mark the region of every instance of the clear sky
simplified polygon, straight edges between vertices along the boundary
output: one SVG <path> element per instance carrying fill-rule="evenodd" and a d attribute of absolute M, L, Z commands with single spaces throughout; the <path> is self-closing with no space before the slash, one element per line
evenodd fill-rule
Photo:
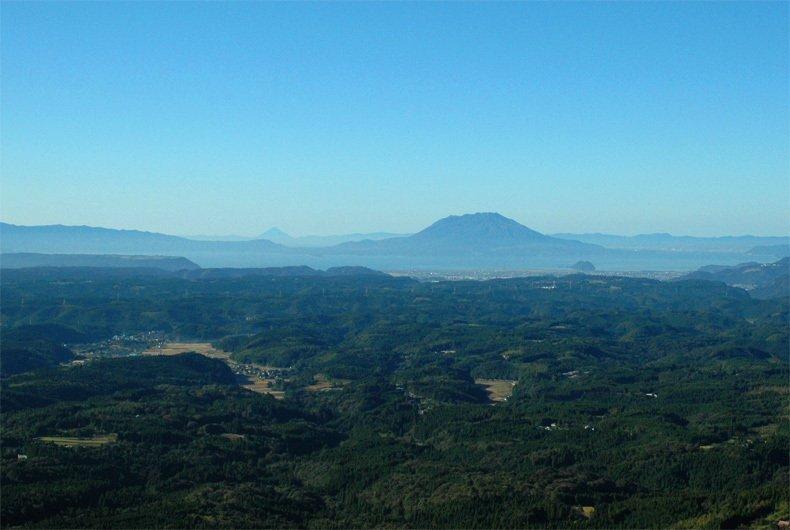
<path fill-rule="evenodd" d="M 297 235 L 382 230 L 412 232 L 445 215 L 495 210 L 540 231 L 598 231 L 627 234 L 661 231 L 697 235 L 745 234 L 777 235 L 790 233 L 790 137 L 787 3 L 200 3 L 1 3 L 2 70 L 0 220 L 20 224 L 83 224 L 184 234 L 257 234 L 274 225 Z"/>

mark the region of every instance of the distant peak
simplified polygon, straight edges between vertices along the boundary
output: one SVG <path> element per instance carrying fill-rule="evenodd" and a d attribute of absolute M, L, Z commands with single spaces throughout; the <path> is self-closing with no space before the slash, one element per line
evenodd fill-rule
<path fill-rule="evenodd" d="M 435 222 L 432 226 L 441 225 L 476 226 L 516 226 L 528 229 L 514 220 L 495 212 L 479 212 L 460 215 L 454 215 L 443 218 Z"/>
<path fill-rule="evenodd" d="M 263 233 L 260 237 L 267 238 L 273 237 L 284 238 L 290 238 L 291 236 L 283 231 L 277 227 L 272 227 Z"/>
<path fill-rule="evenodd" d="M 473 241 L 490 243 L 506 241 L 520 241 L 541 239 L 547 237 L 526 227 L 515 221 L 495 212 L 481 212 L 477 213 L 446 217 L 437 221 L 414 236 L 418 238 L 433 238 L 450 239 L 469 242 Z"/>

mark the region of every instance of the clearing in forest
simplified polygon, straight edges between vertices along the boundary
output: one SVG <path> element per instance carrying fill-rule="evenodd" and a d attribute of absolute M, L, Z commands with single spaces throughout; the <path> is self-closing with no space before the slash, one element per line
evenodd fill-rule
<path fill-rule="evenodd" d="M 255 372 L 275 370 L 283 370 L 280 368 L 255 364 L 242 364 L 231 359 L 229 353 L 214 347 L 211 343 L 197 342 L 168 342 L 161 346 L 144 351 L 142 355 L 177 355 L 189 352 L 194 352 L 212 358 L 223 360 L 236 373 L 238 385 L 254 392 L 271 395 L 277 399 L 283 399 L 285 392 L 280 390 L 272 390 L 271 385 L 275 379 L 257 376 L 253 373 L 241 373 L 251 369 Z"/>
<path fill-rule="evenodd" d="M 284 399 L 285 392 L 281 390 L 275 390 L 271 388 L 271 384 L 275 381 L 272 379 L 263 379 L 243 374 L 237 374 L 237 380 L 239 385 L 247 389 L 257 393 L 272 395 L 276 400 Z"/>
<path fill-rule="evenodd" d="M 76 447 L 80 446 L 85 447 L 94 447 L 112 443 L 117 441 L 117 434 L 113 434 L 93 436 L 94 437 L 74 437 L 52 436 L 43 436 L 38 438 L 40 441 L 66 447 Z"/>
<path fill-rule="evenodd" d="M 573 509 L 578 513 L 584 517 L 589 519 L 594 515 L 596 511 L 595 507 L 591 506 L 574 506 Z"/>
<path fill-rule="evenodd" d="M 320 392 L 338 388 L 351 382 L 351 380 L 345 379 L 330 379 L 324 374 L 316 374 L 314 377 L 314 383 L 305 387 L 308 392 Z"/>
<path fill-rule="evenodd" d="M 475 379 L 475 383 L 479 385 L 484 386 L 489 395 L 489 399 L 494 402 L 502 402 L 507 400 L 512 395 L 513 389 L 517 381 L 516 380 L 496 379 Z"/>

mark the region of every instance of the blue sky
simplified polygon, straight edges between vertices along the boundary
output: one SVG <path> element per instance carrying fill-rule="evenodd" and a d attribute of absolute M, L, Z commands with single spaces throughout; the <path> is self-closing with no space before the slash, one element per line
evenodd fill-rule
<path fill-rule="evenodd" d="M 697 235 L 790 233 L 788 3 L 137 3 L 2 3 L 2 53 L 0 219 L 19 224 L 84 224 L 188 234 L 257 234 L 274 224 L 294 234 L 324 234 L 357 231 L 415 231 L 444 215 L 495 210 L 540 231 L 597 231 L 628 234 L 659 231 Z"/>

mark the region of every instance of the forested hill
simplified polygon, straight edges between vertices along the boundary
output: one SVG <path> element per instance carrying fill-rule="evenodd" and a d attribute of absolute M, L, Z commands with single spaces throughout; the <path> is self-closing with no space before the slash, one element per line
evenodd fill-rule
<path fill-rule="evenodd" d="M 0 525 L 57 528 L 116 527 L 331 528 L 772 528 L 790 517 L 787 404 L 789 313 L 788 298 L 757 300 L 741 289 L 703 280 L 666 281 L 581 275 L 485 281 L 425 282 L 374 274 L 305 275 L 190 278 L 121 270 L 14 270 L 0 277 L 1 334 L 23 345 L 46 339 L 81 356 L 74 362 L 47 361 L 1 379 Z M 159 357 L 169 344 L 186 342 L 214 352 L 214 359 L 192 353 Z"/>
<path fill-rule="evenodd" d="M 714 265 L 703 267 L 697 271 L 685 275 L 683 279 L 697 279 L 721 282 L 746 289 L 756 298 L 786 298 L 790 296 L 790 258 L 786 257 L 772 263 L 764 264 L 755 262 L 745 263 L 735 266 L 718 266 Z"/>

